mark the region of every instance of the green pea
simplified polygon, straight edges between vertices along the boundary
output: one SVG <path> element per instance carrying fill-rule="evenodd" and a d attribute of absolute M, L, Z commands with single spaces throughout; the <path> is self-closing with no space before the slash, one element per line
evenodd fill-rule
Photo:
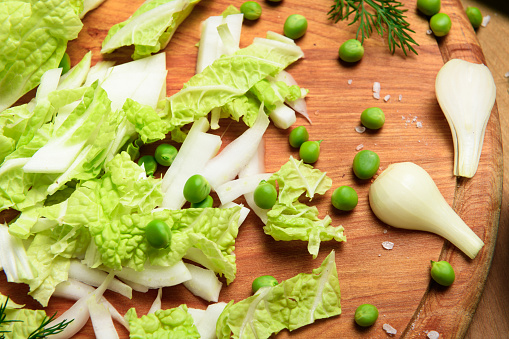
<path fill-rule="evenodd" d="M 198 203 L 204 200 L 210 193 L 211 187 L 206 178 L 201 175 L 197 174 L 190 177 L 186 182 L 183 189 L 183 194 L 186 200 L 192 203 Z"/>
<path fill-rule="evenodd" d="M 212 207 L 213 205 L 213 199 L 210 195 L 206 195 L 208 196 L 203 200 L 197 203 L 191 203 L 191 208 L 205 208 Z"/>
<path fill-rule="evenodd" d="M 240 10 L 244 15 L 244 17 L 248 20 L 255 20 L 259 19 L 262 13 L 262 9 L 259 3 L 258 3 L 254 1 L 246 1 L 240 6 Z"/>
<path fill-rule="evenodd" d="M 289 142 L 291 146 L 295 148 L 299 148 L 304 142 L 308 141 L 309 137 L 308 131 L 307 131 L 306 127 L 302 126 L 300 126 L 293 129 L 290 133 L 289 138 Z"/>
<path fill-rule="evenodd" d="M 374 176 L 378 170 L 380 164 L 380 160 L 378 155 L 374 152 L 370 150 L 362 150 L 355 155 L 353 162 L 353 170 L 356 176 L 360 179 L 368 179 Z"/>
<path fill-rule="evenodd" d="M 278 285 L 278 283 L 277 279 L 272 276 L 268 275 L 258 277 L 253 281 L 252 286 L 252 292 L 255 293 L 261 288 L 264 287 L 272 287 Z"/>
<path fill-rule="evenodd" d="M 71 62 L 70 57 L 68 54 L 69 53 L 64 53 L 64 54 L 59 64 L 58 68 L 62 68 L 62 74 L 64 74 L 68 72 L 70 70 L 71 66 Z"/>
<path fill-rule="evenodd" d="M 303 16 L 299 14 L 291 14 L 286 20 L 284 24 L 284 35 L 292 39 L 297 39 L 301 37 L 306 33 L 308 25 L 307 19 Z"/>
<path fill-rule="evenodd" d="M 478 7 L 468 6 L 466 10 L 467 17 L 474 28 L 479 28 L 482 23 L 483 19 L 483 17 L 481 12 Z"/>
<path fill-rule="evenodd" d="M 272 184 L 268 183 L 264 180 L 259 183 L 259 184 L 254 191 L 253 196 L 254 201 L 257 206 L 263 209 L 268 209 L 272 208 L 275 204 L 277 199 L 277 193 L 276 189 Z"/>
<path fill-rule="evenodd" d="M 364 49 L 360 41 L 356 39 L 351 39 L 346 41 L 340 46 L 339 51 L 339 55 L 340 59 L 346 62 L 356 62 L 362 59 L 364 53 Z"/>
<path fill-rule="evenodd" d="M 433 32 L 435 36 L 440 37 L 444 36 L 448 34 L 451 28 L 452 23 L 450 17 L 445 13 L 438 13 L 434 15 L 433 15 L 430 20 L 430 27 Z"/>
<path fill-rule="evenodd" d="M 154 157 L 159 164 L 163 166 L 170 166 L 173 162 L 178 152 L 176 148 L 172 145 L 168 144 L 161 144 L 156 148 Z"/>
<path fill-rule="evenodd" d="M 446 261 L 440 261 L 436 262 L 431 260 L 431 269 L 430 273 L 432 278 L 439 284 L 443 286 L 450 286 L 454 282 L 455 278 L 455 274 L 454 270 L 450 264 Z"/>
<path fill-rule="evenodd" d="M 318 141 L 307 141 L 305 142 L 300 146 L 299 153 L 300 158 L 306 163 L 310 164 L 314 163 L 318 160 L 320 153 L 320 144 L 322 140 Z"/>
<path fill-rule="evenodd" d="M 157 163 L 154 157 L 150 155 L 146 155 L 141 157 L 138 161 L 138 165 L 143 166 L 147 175 L 149 176 L 153 176 L 157 169 Z"/>
<path fill-rule="evenodd" d="M 371 326 L 375 323 L 377 319 L 379 314 L 378 310 L 374 305 L 370 304 L 362 304 L 356 309 L 354 318 L 356 323 L 360 326 L 365 327 Z"/>
<path fill-rule="evenodd" d="M 379 129 L 384 125 L 385 121 L 385 116 L 383 112 L 380 108 L 376 107 L 372 107 L 365 110 L 361 113 L 361 122 L 366 128 L 373 129 Z"/>
<path fill-rule="evenodd" d="M 155 219 L 147 224 L 145 228 L 145 235 L 146 239 L 150 246 L 157 249 L 161 249 L 165 248 L 169 246 L 171 242 L 171 232 L 170 228 L 167 223 L 161 220 Z"/>
<path fill-rule="evenodd" d="M 337 209 L 345 211 L 349 211 L 356 207 L 358 203 L 358 196 L 355 190 L 349 186 L 341 186 L 336 189 L 333 193 L 331 199 L 332 205 Z"/>
<path fill-rule="evenodd" d="M 436 14 L 440 11 L 441 5 L 441 0 L 418 0 L 417 3 L 417 7 L 421 12 L 427 16 L 432 16 Z"/>

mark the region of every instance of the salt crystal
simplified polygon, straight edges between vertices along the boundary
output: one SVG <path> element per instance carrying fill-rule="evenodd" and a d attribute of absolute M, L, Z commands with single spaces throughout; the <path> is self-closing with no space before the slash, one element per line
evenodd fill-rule
<path fill-rule="evenodd" d="M 387 250 L 389 250 L 393 249 L 394 245 L 394 243 L 389 241 L 384 241 L 382 244 L 383 248 Z"/>
<path fill-rule="evenodd" d="M 373 92 L 375 92 L 379 93 L 381 89 L 381 86 L 379 82 L 374 82 L 373 87 Z"/>
<path fill-rule="evenodd" d="M 381 254 L 378 254 L 378 257 L 381 257 Z"/>
<path fill-rule="evenodd" d="M 356 132 L 360 133 L 364 133 L 366 129 L 364 126 L 356 126 L 355 129 Z"/>
<path fill-rule="evenodd" d="M 433 31 L 430 29 L 429 28 L 426 32 L 426 34 L 430 35 L 433 34 Z"/>
<path fill-rule="evenodd" d="M 393 335 L 397 333 L 397 330 L 390 325 L 388 324 L 383 324 L 383 329 L 387 332 L 385 333 Z"/>
<path fill-rule="evenodd" d="M 417 121 L 417 117 L 414 117 L 412 120 L 412 122 L 416 122 Z"/>
<path fill-rule="evenodd" d="M 385 234 L 388 232 L 387 229 L 384 229 L 383 232 Z"/>
<path fill-rule="evenodd" d="M 439 334 L 438 332 L 433 330 L 434 331 L 430 331 L 427 333 L 427 337 L 430 339 L 438 339 L 440 335 Z"/>
<path fill-rule="evenodd" d="M 417 122 L 416 125 L 417 128 L 422 128 L 423 127 L 422 122 Z"/>
<path fill-rule="evenodd" d="M 486 27 L 490 21 L 491 19 L 490 15 L 487 15 L 483 17 L 483 19 L 482 24 L 481 22 L 482 27 Z"/>
<path fill-rule="evenodd" d="M 399 101 L 402 101 L 402 95 L 400 94 L 398 98 Z"/>
<path fill-rule="evenodd" d="M 353 81 L 354 80 L 350 79 L 347 81 L 348 85 L 351 85 Z"/>
<path fill-rule="evenodd" d="M 386 95 L 384 98 L 385 103 L 386 102 L 389 101 L 391 96 L 390 95 Z"/>
<path fill-rule="evenodd" d="M 509 72 L 506 72 L 504 76 L 505 78 L 509 78 Z"/>
<path fill-rule="evenodd" d="M 375 99 L 380 99 L 380 93 L 376 92 L 375 93 L 374 91 L 373 96 Z"/>
<path fill-rule="evenodd" d="M 364 145 L 362 144 L 360 144 L 354 148 L 358 151 L 359 151 L 364 148 Z"/>
<path fill-rule="evenodd" d="M 402 120 L 405 120 L 405 117 L 403 116 L 401 116 Z"/>

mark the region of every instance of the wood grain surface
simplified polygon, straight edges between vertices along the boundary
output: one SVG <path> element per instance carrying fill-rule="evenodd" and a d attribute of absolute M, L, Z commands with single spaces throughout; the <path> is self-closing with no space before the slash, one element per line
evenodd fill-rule
<path fill-rule="evenodd" d="M 504 154 L 504 179 L 502 205 L 498 235 L 491 268 L 488 275 L 484 291 L 473 319 L 465 338 L 469 339 L 486 338 L 507 338 L 509 331 L 509 290 L 507 283 L 509 276 L 507 265 L 509 258 L 509 248 L 507 244 L 509 239 L 509 165 L 509 152 L 507 152 L 509 145 L 509 95 L 509 78 L 505 75 L 509 70 L 509 38 L 509 2 L 493 0 L 462 0 L 463 6 L 475 6 L 479 8 L 484 16 L 489 15 L 491 19 L 486 27 L 480 27 L 476 33 L 489 67 L 494 77 L 497 88 L 497 103 L 499 112 Z"/>
<path fill-rule="evenodd" d="M 258 22 L 244 24 L 241 47 L 247 46 L 255 36 L 263 36 L 268 29 L 281 33 L 284 20 L 292 13 L 303 13 L 309 21 L 308 33 L 297 41 L 306 56 L 288 69 L 302 87 L 310 89 L 307 104 L 313 124 L 309 125 L 301 116 L 295 125 L 307 125 L 311 139 L 323 139 L 322 152 L 316 166 L 333 178 L 333 188 L 350 184 L 359 193 L 359 205 L 350 213 L 336 212 L 329 203 L 332 190 L 323 197 L 313 201 L 322 216 L 331 215 L 334 225 L 344 225 L 347 243 L 324 242 L 317 260 L 307 254 L 307 244 L 302 242 L 277 242 L 263 233 L 261 222 L 251 214 L 239 232 L 236 247 L 238 273 L 236 280 L 221 291 L 220 301 L 239 300 L 249 296 L 252 278 L 269 273 L 280 281 L 316 268 L 331 250 L 335 250 L 342 295 L 342 315 L 292 332 L 282 331 L 277 338 L 383 338 L 387 336 L 381 326 L 386 323 L 399 330 L 395 337 L 422 338 L 433 329 L 446 338 L 461 337 L 465 334 L 480 297 L 489 269 L 496 239 L 502 192 L 502 149 L 498 110 L 494 108 L 488 125 L 478 172 L 473 179 L 456 179 L 453 175 L 453 146 L 449 127 L 436 101 L 434 90 L 435 75 L 449 58 L 463 58 L 470 61 L 484 62 L 484 57 L 474 32 L 467 20 L 459 0 L 442 0 L 443 8 L 453 19 L 453 28 L 447 37 L 439 40 L 427 33 L 427 18 L 418 13 L 414 1 L 404 1 L 420 54 L 405 56 L 399 51 L 390 55 L 385 39 L 375 35 L 365 41 L 365 55 L 361 62 L 351 65 L 338 61 L 337 50 L 341 42 L 354 37 L 356 26 L 326 20 L 331 1 L 284 1 L 277 4 L 262 2 L 263 14 Z M 395 229 L 379 222 L 370 210 L 367 197 L 370 182 L 356 179 L 351 170 L 352 159 L 361 145 L 380 154 L 382 169 L 395 162 L 413 161 L 427 170 L 448 202 L 486 244 L 477 257 L 471 260 L 441 238 L 432 234 Z M 180 27 L 167 48 L 167 95 L 175 94 L 194 73 L 200 22 L 211 15 L 219 15 L 230 3 L 239 6 L 243 1 L 203 0 Z M 93 63 L 101 59 L 99 52 L 102 40 L 112 25 L 129 17 L 143 1 L 109 0 L 87 15 L 79 38 L 68 45 L 71 58 L 75 64 L 90 50 L 94 52 Z M 290 155 L 298 158 L 298 153 L 289 147 L 287 140 L 289 132 L 270 127 L 265 136 L 267 172 L 277 171 Z M 450 288 L 441 288 L 429 279 L 429 262 L 445 258 L 456 268 L 457 280 Z M 382 130 L 360 134 L 355 131 L 361 111 L 373 105 L 382 108 L 386 115 L 386 123 Z M 139 315 L 147 312 L 155 296 L 155 290 L 145 294 L 135 293 L 131 301 L 107 291 L 106 297 L 124 314 L 130 307 L 136 307 Z M 163 289 L 163 309 L 185 303 L 190 307 L 205 308 L 207 303 L 193 296 L 182 286 Z M 354 324 L 353 315 L 356 307 L 363 303 L 374 303 L 380 311 L 379 321 L 370 328 L 362 329 Z M 15 301 L 36 308 L 37 304 L 27 296 L 27 286 L 8 283 L 1 277 L 0 292 L 11 295 Z M 224 135 L 224 145 L 246 129 L 243 125 L 222 120 L 217 134 Z M 46 310 L 50 313 L 56 310 L 61 312 L 72 305 L 71 301 L 54 298 Z M 105 58 L 127 62 L 133 50 L 125 48 Z M 381 82 L 381 96 L 390 95 L 388 102 L 372 98 L 372 86 L 375 81 Z M 76 338 L 94 337 L 90 321 Z M 381 245 L 384 240 L 395 243 L 393 250 L 385 250 Z M 156 145 L 149 145 L 142 152 L 152 153 Z M 117 325 L 122 338 L 129 334 Z"/>

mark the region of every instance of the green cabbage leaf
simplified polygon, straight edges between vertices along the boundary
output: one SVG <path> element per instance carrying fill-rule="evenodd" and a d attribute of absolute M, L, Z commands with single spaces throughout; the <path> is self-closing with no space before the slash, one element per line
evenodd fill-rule
<path fill-rule="evenodd" d="M 219 339 L 234 338 L 255 338 L 259 339 L 268 338 L 284 329 L 291 331 L 312 323 L 316 320 L 335 316 L 341 314 L 340 297 L 340 289 L 335 260 L 335 254 L 333 250 L 325 259 L 319 268 L 313 270 L 312 274 L 302 273 L 275 286 L 262 288 L 254 295 L 236 303 L 230 302 L 219 317 L 216 328 L 216 334 Z"/>

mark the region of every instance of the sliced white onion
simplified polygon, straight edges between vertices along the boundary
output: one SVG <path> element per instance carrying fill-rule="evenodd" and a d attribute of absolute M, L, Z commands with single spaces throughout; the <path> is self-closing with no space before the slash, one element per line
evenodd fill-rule
<path fill-rule="evenodd" d="M 262 180 L 267 180 L 271 177 L 272 173 L 261 173 L 229 181 L 223 184 L 216 188 L 216 192 L 222 204 L 225 204 L 234 200 L 243 195 L 254 191 L 258 185 Z"/>
<path fill-rule="evenodd" d="M 218 301 L 220 291 L 222 287 L 222 284 L 212 270 L 201 268 L 197 266 L 190 264 L 186 263 L 185 265 L 191 274 L 192 278 L 190 280 L 183 282 L 184 286 L 191 292 L 195 295 L 202 298 L 207 301 L 211 301 L 216 302 Z"/>

